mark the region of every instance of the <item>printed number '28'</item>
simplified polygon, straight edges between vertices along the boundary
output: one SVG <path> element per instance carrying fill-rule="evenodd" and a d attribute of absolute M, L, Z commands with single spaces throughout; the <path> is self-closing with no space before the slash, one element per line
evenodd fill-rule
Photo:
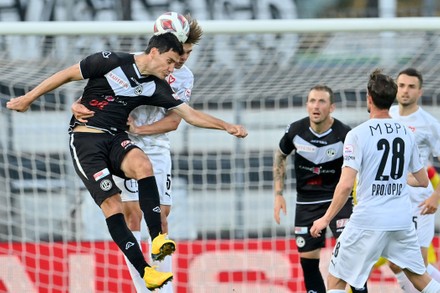
<path fill-rule="evenodd" d="M 398 179 L 402 177 L 403 171 L 404 162 L 405 144 L 402 138 L 396 138 L 392 141 L 392 145 L 390 147 L 390 143 L 388 140 L 384 139 L 379 140 L 377 144 L 377 150 L 383 150 L 383 153 L 376 177 L 376 180 L 384 181 L 388 180 L 391 175 L 391 179 Z M 389 175 L 384 175 L 384 170 L 390 154 L 391 149 L 391 166 Z"/>

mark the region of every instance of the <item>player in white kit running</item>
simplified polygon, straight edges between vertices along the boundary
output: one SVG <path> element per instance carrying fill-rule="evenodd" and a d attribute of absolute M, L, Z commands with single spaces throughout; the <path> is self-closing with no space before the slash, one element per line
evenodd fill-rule
<path fill-rule="evenodd" d="M 413 134 L 401 123 L 389 116 L 389 109 L 396 97 L 397 85 L 390 77 L 376 70 L 370 76 L 367 88 L 367 104 L 370 115 L 370 119 L 356 127 L 347 134 L 344 145 L 344 161 L 340 180 L 336 188 L 332 203 L 323 217 L 315 221 L 310 231 L 314 237 L 318 237 L 347 200 L 357 177 L 357 197 L 358 203 L 355 207 L 348 223 L 336 243 L 329 266 L 328 292 L 337 293 L 345 292 L 346 283 L 358 288 L 364 285 L 374 264 L 382 256 L 400 266 L 416 288 L 425 293 L 440 292 L 440 285 L 427 274 L 412 221 L 411 206 L 407 184 L 424 187 L 428 186 L 429 180 L 425 169 L 420 160 L 417 145 Z M 410 172 L 414 176 L 406 176 Z"/>
<path fill-rule="evenodd" d="M 440 124 L 438 120 L 419 106 L 418 102 L 422 95 L 423 78 L 421 73 L 413 68 L 407 68 L 399 73 L 397 79 L 398 90 L 397 95 L 398 105 L 390 107 L 390 115 L 401 122 L 413 132 L 419 149 L 421 160 L 426 169 L 430 164 L 431 156 L 436 157 L 440 160 Z M 434 191 L 431 182 L 427 188 L 415 187 L 409 187 L 410 198 L 413 206 L 413 220 L 417 233 L 422 254 L 428 272 L 434 280 L 440 281 L 440 273 L 435 267 L 428 263 L 428 249 L 433 239 L 435 230 L 435 213 L 437 209 L 440 198 L 440 185 Z M 396 275 L 399 284 L 405 293 L 418 292 L 410 283 L 400 268 L 391 262 L 390 267 Z"/>

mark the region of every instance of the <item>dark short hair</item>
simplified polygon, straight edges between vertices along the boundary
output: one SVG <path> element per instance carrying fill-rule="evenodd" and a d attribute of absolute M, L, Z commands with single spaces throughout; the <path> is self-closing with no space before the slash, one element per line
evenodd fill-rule
<path fill-rule="evenodd" d="M 145 48 L 145 53 L 149 54 L 152 48 L 157 48 L 160 54 L 170 51 L 170 50 L 182 55 L 184 52 L 182 44 L 175 35 L 169 32 L 164 34 L 154 35 L 152 36 L 149 41 L 146 49 Z"/>
<path fill-rule="evenodd" d="M 403 74 L 406 75 L 414 77 L 417 77 L 419 81 L 419 88 L 422 88 L 423 84 L 423 77 L 422 75 L 417 69 L 413 68 L 409 67 L 411 68 L 407 68 L 399 72 L 398 77 Z"/>
<path fill-rule="evenodd" d="M 382 73 L 381 69 L 375 69 L 370 75 L 367 87 L 367 92 L 372 98 L 374 104 L 377 108 L 382 109 L 389 109 L 393 103 L 396 97 L 397 91 L 397 85 L 393 79 L 389 76 Z"/>
<path fill-rule="evenodd" d="M 331 104 L 334 104 L 334 94 L 332 89 L 328 86 L 322 84 L 318 84 L 314 86 L 310 89 L 310 91 L 314 90 L 319 91 L 324 91 L 328 93 L 329 93 L 330 101 Z M 308 96 L 307 99 L 308 101 Z"/>

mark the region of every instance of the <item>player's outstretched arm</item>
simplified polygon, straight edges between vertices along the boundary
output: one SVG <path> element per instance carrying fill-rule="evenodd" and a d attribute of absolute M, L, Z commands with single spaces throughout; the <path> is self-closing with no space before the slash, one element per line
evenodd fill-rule
<path fill-rule="evenodd" d="M 330 222 L 336 215 L 346 203 L 348 198 L 350 195 L 356 179 L 357 171 L 350 167 L 343 167 L 341 174 L 340 179 L 335 189 L 334 195 L 331 203 L 324 216 L 315 221 L 314 221 L 313 225 L 310 230 L 311 235 L 314 237 L 319 237 L 324 229 L 328 226 Z"/>
<path fill-rule="evenodd" d="M 37 86 L 35 88 L 24 95 L 16 98 L 12 98 L 6 105 L 8 109 L 13 110 L 20 112 L 24 112 L 28 110 L 31 104 L 42 95 L 43 95 L 51 91 L 68 82 L 83 79 L 80 71 L 79 64 L 74 65 L 69 67 L 56 73 L 43 81 Z"/>
<path fill-rule="evenodd" d="M 273 170 L 274 192 L 274 218 L 277 224 L 280 224 L 280 211 L 284 211 L 283 212 L 286 216 L 287 212 L 286 202 L 283 196 L 284 184 L 286 168 L 286 162 L 287 156 L 283 154 L 280 150 L 276 150 L 274 156 Z"/>
<path fill-rule="evenodd" d="M 247 131 L 244 126 L 239 125 L 231 124 L 224 121 L 215 117 L 200 111 L 197 111 L 184 103 L 171 110 L 176 113 L 181 117 L 188 123 L 194 126 L 202 128 L 217 129 L 226 131 L 230 134 L 240 138 L 244 138 L 248 135 Z"/>

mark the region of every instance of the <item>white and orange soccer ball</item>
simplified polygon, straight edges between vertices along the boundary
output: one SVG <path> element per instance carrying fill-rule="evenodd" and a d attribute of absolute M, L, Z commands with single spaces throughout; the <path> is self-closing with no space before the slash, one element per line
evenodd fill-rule
<path fill-rule="evenodd" d="M 154 29 L 154 34 L 157 35 L 169 32 L 173 33 L 178 38 L 180 42 L 184 43 L 187 39 L 189 34 L 190 26 L 188 20 L 182 15 L 176 12 L 166 12 L 161 15 L 155 20 Z"/>

